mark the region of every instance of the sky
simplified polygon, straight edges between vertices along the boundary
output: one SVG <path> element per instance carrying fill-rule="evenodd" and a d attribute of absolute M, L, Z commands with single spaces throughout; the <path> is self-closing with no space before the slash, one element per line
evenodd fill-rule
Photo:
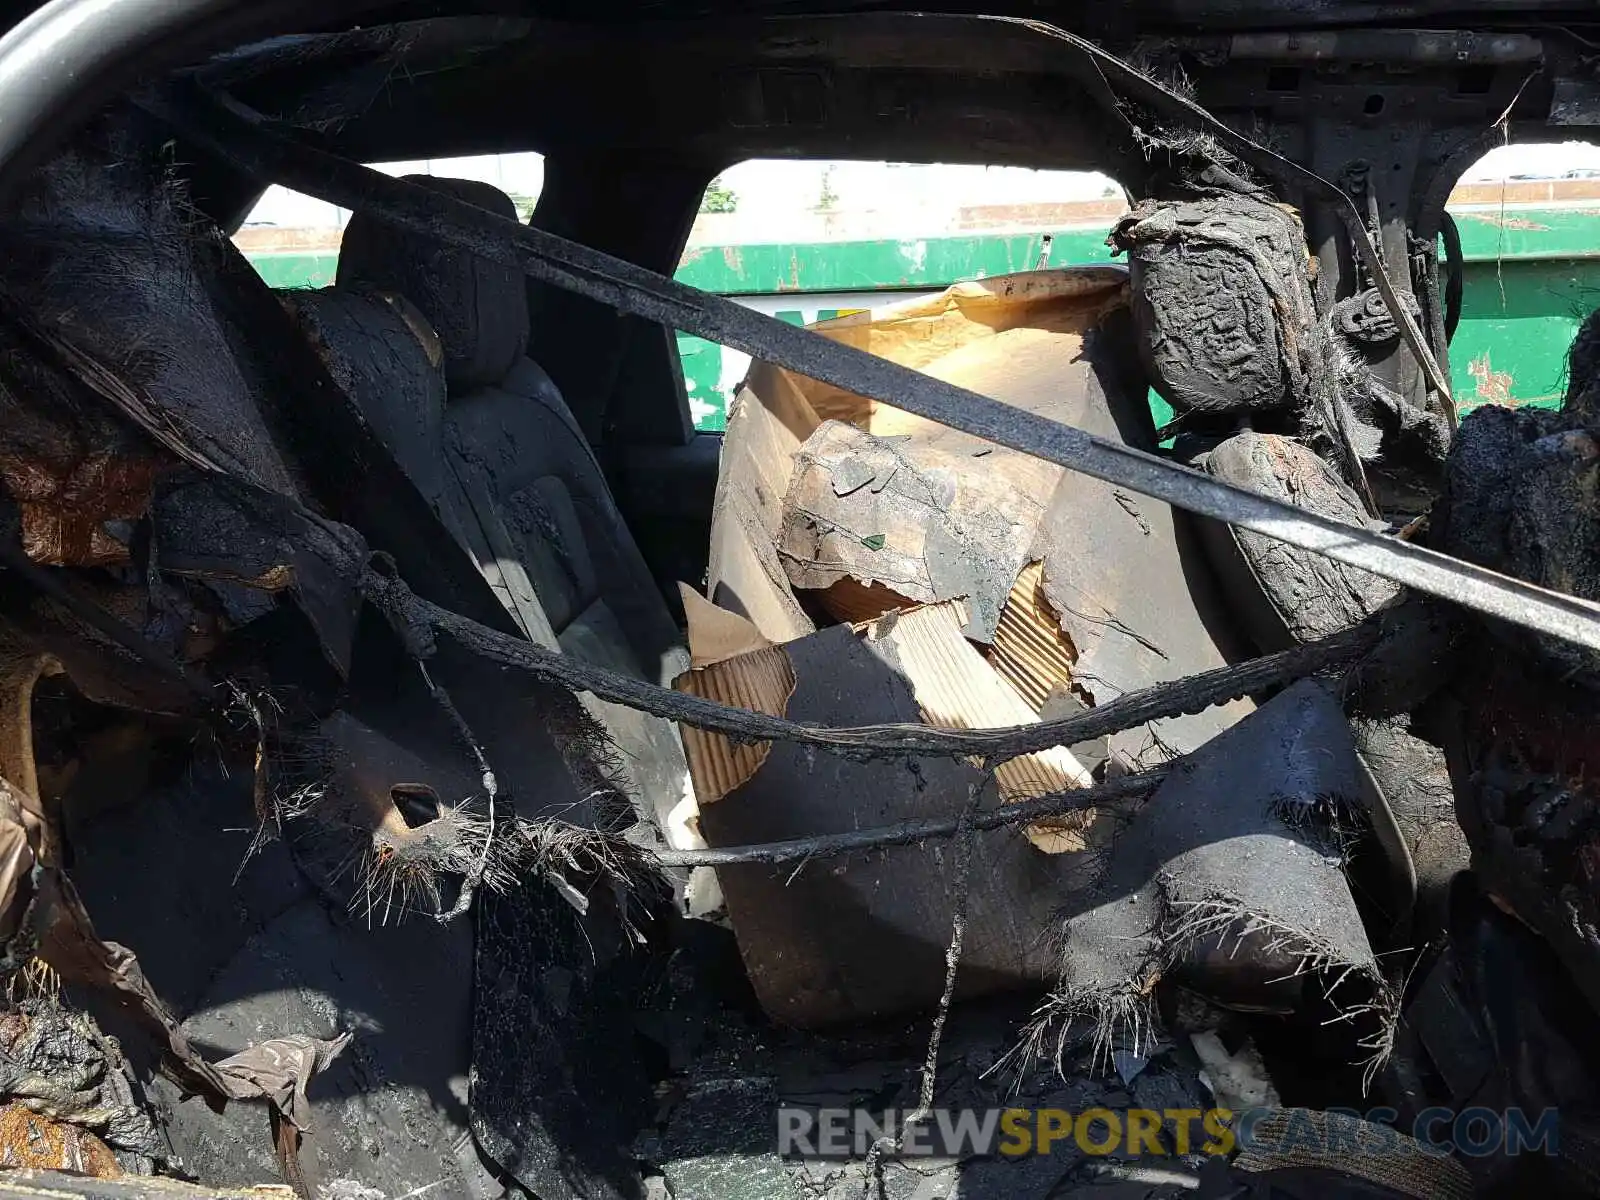
<path fill-rule="evenodd" d="M 1029 170 L 1024 168 L 851 162 L 753 160 L 731 168 L 722 179 L 738 198 L 738 209 L 780 229 L 786 218 L 815 213 L 826 184 L 838 212 L 894 211 L 915 234 L 914 226 L 938 227 L 955 206 L 1063 202 L 1098 198 L 1121 190 L 1104 175 L 1082 172 Z M 1600 171 L 1600 147 L 1578 142 L 1502 146 L 1492 151 L 1462 175 L 1462 182 L 1496 181 L 1518 175 L 1554 178 L 1574 169 Z M 543 182 L 543 158 L 531 153 L 378 165 L 393 175 L 420 173 L 479 179 L 514 194 L 537 197 Z M 265 196 L 249 220 L 288 228 L 341 228 L 349 215 L 330 205 L 274 187 Z"/>
<path fill-rule="evenodd" d="M 785 215 L 814 212 L 822 193 L 825 174 L 840 211 L 868 211 L 891 207 L 913 215 L 918 209 L 941 209 L 956 205 L 1058 202 L 1095 198 L 1120 191 L 1109 178 L 1095 173 L 1029 170 L 1024 168 L 876 163 L 755 160 L 730 168 L 722 180 L 738 197 L 741 211 L 758 212 L 780 223 Z M 483 180 L 511 193 L 537 197 L 543 181 L 543 159 L 535 153 L 438 160 L 378 165 L 381 170 L 396 175 L 423 173 Z M 341 227 L 348 216 L 333 206 L 274 187 L 265 196 L 249 220 L 286 227 Z"/>
<path fill-rule="evenodd" d="M 1462 183 L 1495 182 L 1520 174 L 1546 178 L 1558 177 L 1572 170 L 1600 170 L 1600 146 L 1574 141 L 1556 144 L 1515 144 L 1496 147 L 1463 173 Z"/>

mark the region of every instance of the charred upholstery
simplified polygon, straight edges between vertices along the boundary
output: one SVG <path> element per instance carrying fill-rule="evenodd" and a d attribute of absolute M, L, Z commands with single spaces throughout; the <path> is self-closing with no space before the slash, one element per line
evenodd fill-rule
<path fill-rule="evenodd" d="M 524 281 L 514 272 L 355 214 L 345 234 L 336 286 L 323 292 L 287 294 L 288 303 L 382 439 L 483 569 L 508 609 L 533 640 L 551 640 L 570 655 L 655 682 L 667 682 L 686 666 L 680 635 L 609 491 L 597 460 L 557 389 L 542 369 L 526 357 L 528 309 Z M 668 723 L 631 709 L 597 704 L 596 713 L 612 735 L 648 813 L 660 821 L 681 796 L 685 771 L 678 735 Z M 514 219 L 515 207 L 507 195 L 478 182 L 420 177 L 416 180 Z"/>

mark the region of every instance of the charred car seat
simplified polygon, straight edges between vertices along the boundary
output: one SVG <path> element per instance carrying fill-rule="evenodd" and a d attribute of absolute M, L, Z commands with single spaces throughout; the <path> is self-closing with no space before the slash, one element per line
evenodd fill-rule
<path fill-rule="evenodd" d="M 193 769 L 145 791 L 138 802 L 98 812 L 73 832 L 74 876 L 105 935 L 135 950 L 192 1042 L 213 1060 L 281 1034 L 356 1035 L 347 1049 L 309 1089 L 313 1120 L 298 1157 L 315 1195 L 428 1192 L 486 1200 L 505 1191 L 481 1158 L 469 1128 L 469 1082 L 473 1058 L 476 937 L 472 918 L 441 924 L 420 915 L 394 924 L 343 906 L 281 839 L 252 849 L 256 817 L 249 776 L 198 761 Z M 397 295 L 331 294 L 296 305 L 303 329 L 313 333 L 336 380 L 362 402 L 372 426 L 453 532 L 460 527 L 444 445 L 446 386 L 442 350 L 426 319 Z M 263 1108 L 233 1103 L 220 1115 L 157 1081 L 155 1095 L 168 1136 L 184 1167 L 208 1182 L 241 1184 L 278 1177 Z M 517 711 L 471 717 L 507 776 L 545 780 L 562 767 L 546 738 L 516 734 Z M 391 731 L 398 745 L 416 746 L 420 735 L 390 703 L 375 707 L 401 724 Z M 540 788 L 543 801 L 577 800 L 576 792 L 550 783 Z M 355 689 L 383 689 L 381 680 L 352 680 Z"/>
<path fill-rule="evenodd" d="M 356 1033 L 350 1047 L 310 1088 L 314 1128 L 306 1134 L 300 1165 L 319 1188 L 374 1186 L 389 1196 L 426 1192 L 486 1199 L 504 1192 L 478 1150 L 512 1172 L 534 1179 L 516 1122 L 532 1111 L 552 1159 L 582 1137 L 516 1089 L 533 1091 L 611 1145 L 623 1139 L 607 1122 L 620 1102 L 597 1113 L 580 1087 L 569 1096 L 551 1074 L 641 1091 L 602 1051 L 633 1055 L 625 1024 L 598 1022 L 583 997 L 628 994 L 616 977 L 632 963 L 594 967 L 590 934 L 542 884 L 483 899 L 473 918 L 443 925 L 419 916 L 383 928 L 341 907 L 280 841 L 247 858 L 254 815 L 249 779 L 207 769 L 155 790 L 138 806 L 107 813 L 75 838 L 75 874 L 105 933 L 150 959 L 150 978 L 180 1013 L 186 1034 L 212 1058 L 243 1049 L 268 1035 Z M 335 377 L 451 532 L 474 557 L 529 635 L 615 670 L 654 680 L 674 673 L 678 634 L 609 495 L 598 465 L 548 378 L 523 356 L 526 302 L 521 280 L 496 275 L 474 259 L 416 244 L 380 250 L 357 222 L 340 287 L 279 295 Z M 163 1092 L 164 1126 L 187 1167 L 209 1182 L 252 1181 L 277 1174 L 259 1106 L 234 1104 L 222 1115 Z M 626 709 L 595 705 L 645 815 L 663 816 L 680 798 L 686 773 L 676 732 L 666 723 Z M 469 718 L 509 777 L 543 781 L 562 768 L 537 734 L 517 740 L 516 725 L 538 715 L 498 709 Z M 551 780 L 536 799 L 570 811 L 578 793 Z M 558 1012 L 537 1007 L 546 992 L 563 997 Z M 414 741 L 397 726 L 390 734 L 401 747 Z M 351 681 L 370 692 L 384 681 Z M 149 863 L 168 863 L 151 882 Z M 441 298 L 465 297 L 459 311 Z"/>
<path fill-rule="evenodd" d="M 105 935 L 135 950 L 158 992 L 182 1020 L 185 1034 L 214 1060 L 281 1034 L 357 1035 L 345 1052 L 310 1088 L 313 1122 L 298 1158 L 323 1195 L 365 1194 L 349 1179 L 394 1196 L 432 1187 L 441 1195 L 487 1198 L 502 1192 L 472 1143 L 467 1114 L 473 1011 L 474 930 L 470 919 L 443 925 L 423 917 L 377 928 L 358 912 L 343 914 L 297 863 L 282 839 L 252 849 L 256 818 L 249 776 L 198 760 L 193 769 L 145 791 L 137 802 L 100 811 L 73 832 L 74 876 Z M 329 362 L 339 382 L 355 395 L 381 389 L 392 403 L 372 408 L 374 425 L 424 493 L 444 510 L 449 505 L 440 445 L 445 387 L 441 361 L 428 352 L 426 322 L 396 298 L 364 298 L 318 310 L 345 352 Z M 260 1106 L 234 1103 L 220 1115 L 157 1080 L 155 1094 L 169 1139 L 184 1168 L 208 1182 L 242 1184 L 279 1177 Z"/>
<path fill-rule="evenodd" d="M 300 321 L 377 432 L 476 561 L 526 635 L 586 661 L 653 682 L 667 683 L 688 665 L 682 639 L 610 492 L 594 454 L 550 378 L 526 356 L 528 311 L 524 281 L 518 273 L 356 214 L 346 231 L 335 288 L 287 295 Z M 669 722 L 620 706 L 586 700 L 617 745 L 629 781 L 660 829 L 683 794 L 686 771 L 680 740 Z M 483 183 L 421 177 L 417 180 L 514 219 L 510 197 Z"/>

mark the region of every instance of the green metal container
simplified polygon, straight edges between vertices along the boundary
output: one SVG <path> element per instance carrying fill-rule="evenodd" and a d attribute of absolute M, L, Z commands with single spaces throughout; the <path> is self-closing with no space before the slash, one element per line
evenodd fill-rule
<path fill-rule="evenodd" d="M 1549 207 L 1472 205 L 1452 209 L 1462 234 L 1465 284 L 1462 319 L 1450 351 L 1452 385 L 1463 412 L 1484 403 L 1555 405 L 1565 390 L 1566 353 L 1579 324 L 1600 302 L 1600 202 L 1575 202 Z M 953 283 L 1048 266 L 1099 264 L 1113 261 L 1104 229 L 1080 227 L 1018 234 L 972 234 L 931 238 L 691 247 L 676 274 L 680 281 L 724 295 L 798 325 L 939 291 Z M 749 362 L 744 356 L 687 334 L 678 336 L 689 400 L 699 429 L 713 431 L 725 428 L 727 404 Z M 253 253 L 250 261 L 273 287 L 326 287 L 334 281 L 338 256 L 331 252 Z"/>

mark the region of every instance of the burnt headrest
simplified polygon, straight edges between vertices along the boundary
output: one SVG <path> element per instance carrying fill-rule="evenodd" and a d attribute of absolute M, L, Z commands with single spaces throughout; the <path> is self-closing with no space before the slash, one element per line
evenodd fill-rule
<path fill-rule="evenodd" d="M 338 286 L 398 293 L 415 305 L 437 332 L 444 349 L 447 380 L 454 395 L 500 383 L 526 351 L 529 317 L 525 280 L 521 273 L 358 212 L 352 216 L 344 235 L 338 266 Z M 406 181 L 424 185 L 513 220 L 518 216 L 510 196 L 492 186 L 478 181 L 427 176 L 408 176 Z"/>

